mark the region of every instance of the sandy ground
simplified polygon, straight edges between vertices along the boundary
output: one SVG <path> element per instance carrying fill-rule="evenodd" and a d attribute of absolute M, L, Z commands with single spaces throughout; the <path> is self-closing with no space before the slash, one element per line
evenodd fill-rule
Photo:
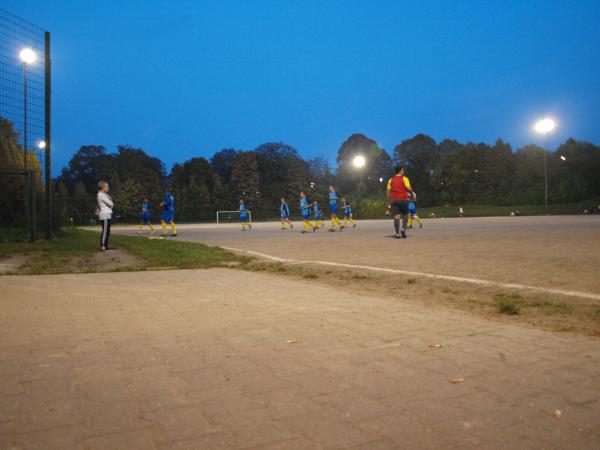
<path fill-rule="evenodd" d="M 498 448 L 591 449 L 600 447 L 600 349 L 597 340 L 549 333 L 504 323 L 485 321 L 471 315 L 404 302 L 398 297 L 352 293 L 304 280 L 227 269 L 0 277 L 0 449 L 103 449 L 151 450 L 244 448 L 321 449 L 351 448 L 358 449 Z M 416 239 L 387 245 L 415 245 Z M 314 238 L 288 235 L 280 239 Z M 326 239 L 349 239 L 336 234 Z"/>
<path fill-rule="evenodd" d="M 280 231 L 278 223 L 256 223 L 251 231 L 241 232 L 238 224 L 210 225 L 180 225 L 177 239 L 194 241 L 260 252 L 279 257 L 301 260 L 320 260 L 477 278 L 508 283 L 517 283 L 542 287 L 572 290 L 600 294 L 600 216 L 542 216 L 528 217 L 441 219 L 427 219 L 423 229 L 409 230 L 409 239 L 397 241 L 385 236 L 393 234 L 393 224 L 390 220 L 360 221 L 357 228 L 338 233 L 329 233 L 324 229 L 304 235 L 299 232 L 301 228 L 297 221 L 295 230 Z M 134 228 L 114 227 L 115 232 L 135 234 Z"/>

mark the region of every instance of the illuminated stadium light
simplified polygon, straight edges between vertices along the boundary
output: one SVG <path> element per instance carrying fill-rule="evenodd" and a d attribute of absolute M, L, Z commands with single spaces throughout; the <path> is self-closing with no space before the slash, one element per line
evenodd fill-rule
<path fill-rule="evenodd" d="M 544 171 L 544 187 L 545 209 L 546 214 L 550 213 L 549 212 L 548 205 L 548 178 L 547 159 L 546 155 L 547 151 L 547 142 L 548 134 L 554 130 L 556 126 L 555 121 L 550 118 L 544 118 L 539 120 L 535 123 L 534 128 L 536 132 L 543 135 L 544 139 L 543 153 Z"/>
<path fill-rule="evenodd" d="M 364 167 L 366 163 L 366 159 L 361 155 L 357 155 L 353 160 L 353 165 L 358 168 L 360 168 Z"/>
<path fill-rule="evenodd" d="M 38 148 L 41 150 L 45 149 L 46 147 L 46 142 L 44 141 L 40 141 L 38 144 Z"/>
<path fill-rule="evenodd" d="M 35 62 L 37 58 L 37 56 L 35 52 L 30 48 L 23 48 L 19 54 L 19 56 L 22 62 L 26 64 L 31 64 Z"/>
<path fill-rule="evenodd" d="M 379 180 L 380 183 L 384 182 L 383 181 L 383 177 L 380 177 Z"/>
<path fill-rule="evenodd" d="M 563 155 L 561 155 L 560 158 L 562 161 L 566 161 L 566 157 Z"/>
<path fill-rule="evenodd" d="M 535 131 L 541 134 L 546 134 L 554 130 L 556 126 L 555 121 L 549 118 L 545 118 L 540 120 L 534 125 L 534 127 Z"/>

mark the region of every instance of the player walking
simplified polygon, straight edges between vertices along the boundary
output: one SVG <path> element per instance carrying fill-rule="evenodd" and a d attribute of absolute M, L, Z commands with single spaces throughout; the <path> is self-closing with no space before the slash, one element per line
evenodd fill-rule
<path fill-rule="evenodd" d="M 416 199 L 416 195 L 413 190 L 407 177 L 404 176 L 404 170 L 402 166 L 395 166 L 394 171 L 395 175 L 388 181 L 387 190 L 388 199 L 390 203 L 391 213 L 394 217 L 395 239 L 407 238 L 406 231 L 408 216 L 408 201 L 409 195 Z M 400 230 L 400 219 L 402 219 L 402 230 Z"/>
<path fill-rule="evenodd" d="M 290 228 L 293 229 L 293 225 L 290 220 L 289 218 L 290 216 L 290 212 L 289 207 L 286 202 L 284 198 L 281 198 L 280 210 L 281 226 L 281 230 L 285 230 L 286 228 L 286 224 L 289 224 Z"/>
<path fill-rule="evenodd" d="M 246 231 L 246 226 L 250 229 L 253 227 L 249 221 L 249 215 L 250 209 L 247 208 L 243 199 L 240 199 L 240 208 L 239 206 L 240 214 L 240 222 L 241 220 L 242 231 Z"/>
<path fill-rule="evenodd" d="M 324 226 L 323 219 L 323 211 L 321 207 L 318 204 L 317 200 L 313 200 L 313 212 L 314 222 L 316 227 L 322 227 Z"/>
<path fill-rule="evenodd" d="M 413 222 L 415 220 L 419 223 L 419 227 L 423 229 L 423 224 L 421 220 L 417 214 L 416 200 L 415 199 L 411 199 L 410 201 L 409 199 L 408 209 L 409 213 L 408 224 L 408 228 L 412 228 Z"/>
<path fill-rule="evenodd" d="M 144 197 L 141 207 L 140 222 L 138 234 L 142 234 L 144 225 L 148 225 L 151 231 L 150 235 L 152 236 L 154 233 L 154 228 L 151 222 L 151 218 L 149 202 L 147 197 Z"/>
<path fill-rule="evenodd" d="M 174 221 L 174 212 L 175 210 L 174 197 L 167 187 L 164 199 L 161 203 L 163 209 L 161 219 L 162 235 L 163 237 L 167 236 L 167 223 L 169 223 L 172 231 L 172 237 L 177 237 L 177 232 L 176 227 Z"/>
<path fill-rule="evenodd" d="M 310 221 L 311 209 L 312 205 L 306 196 L 305 192 L 301 191 L 300 194 L 300 210 L 303 222 L 303 228 L 302 233 L 307 233 L 307 228 L 312 227 L 313 229 L 313 233 L 316 229 L 316 225 Z"/>
<path fill-rule="evenodd" d="M 357 226 L 352 214 L 352 211 L 350 203 L 344 196 L 342 196 L 341 201 L 342 201 L 342 205 L 344 209 L 344 219 L 343 228 L 347 227 L 347 223 L 349 220 L 352 224 L 354 229 Z"/>
<path fill-rule="evenodd" d="M 342 231 L 342 226 L 340 221 L 337 215 L 338 213 L 338 204 L 339 198 L 334 186 L 330 184 L 329 189 L 329 203 L 331 215 L 331 228 L 327 231 L 336 232 L 335 227 L 338 226 L 340 231 Z"/>

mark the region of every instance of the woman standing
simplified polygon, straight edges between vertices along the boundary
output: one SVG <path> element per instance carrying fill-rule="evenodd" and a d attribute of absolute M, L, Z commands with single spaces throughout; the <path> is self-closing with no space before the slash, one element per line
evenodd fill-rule
<path fill-rule="evenodd" d="M 113 203 L 112 199 L 108 193 L 109 189 L 109 184 L 105 181 L 100 181 L 98 184 L 99 190 L 97 194 L 97 207 L 98 217 L 102 224 L 102 231 L 100 239 L 100 243 L 101 251 L 113 251 L 109 246 L 109 242 Z"/>

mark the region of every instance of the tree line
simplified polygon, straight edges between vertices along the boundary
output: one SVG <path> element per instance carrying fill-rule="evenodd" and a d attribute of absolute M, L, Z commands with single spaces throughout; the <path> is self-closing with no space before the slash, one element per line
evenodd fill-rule
<path fill-rule="evenodd" d="M 381 217 L 384 212 L 386 181 L 392 174 L 394 164 L 403 164 L 419 197 L 420 206 L 475 204 L 502 205 L 521 204 L 540 204 L 544 202 L 544 152 L 547 159 L 550 198 L 552 202 L 575 202 L 600 196 L 600 147 L 588 142 L 569 139 L 553 152 L 546 152 L 538 146 L 530 144 L 514 151 L 509 144 L 499 139 L 492 145 L 444 139 L 439 143 L 426 134 L 418 134 L 399 143 L 390 154 L 373 139 L 358 133 L 350 136 L 338 148 L 334 169 L 323 156 L 305 160 L 294 147 L 281 142 L 262 144 L 252 150 L 222 149 L 208 159 L 200 156 L 175 164 L 167 171 L 163 162 L 140 148 L 121 146 L 109 153 L 103 145 L 84 145 L 75 153 L 54 183 L 54 211 L 59 220 L 88 224 L 93 215 L 98 180 L 103 179 L 111 183 L 111 193 L 117 206 L 115 214 L 125 221 L 137 221 L 143 196 L 149 197 L 155 219 L 160 213 L 159 205 L 167 185 L 175 196 L 177 220 L 211 220 L 216 210 L 236 210 L 240 198 L 244 198 L 252 210 L 254 219 L 277 217 L 280 198 L 284 197 L 297 213 L 296 200 L 300 191 L 305 191 L 311 197 L 326 203 L 328 185 L 333 184 L 352 201 L 355 211 L 361 217 Z M 2 155 L 19 153 L 18 136 L 6 120 L 0 123 L 0 163 L 5 160 Z M 358 155 L 364 156 L 366 163 L 362 168 L 354 167 L 353 160 Z M 14 189 L 9 183 L 0 187 L 4 191 Z"/>

